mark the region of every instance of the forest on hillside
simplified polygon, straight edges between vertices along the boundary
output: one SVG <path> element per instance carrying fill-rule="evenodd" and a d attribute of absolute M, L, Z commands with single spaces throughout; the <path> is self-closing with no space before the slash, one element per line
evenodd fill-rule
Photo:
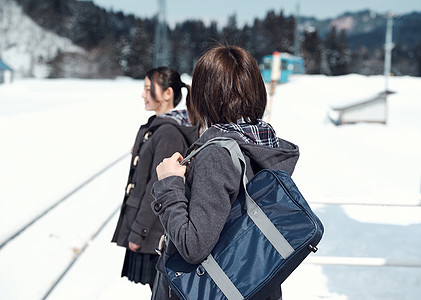
<path fill-rule="evenodd" d="M 118 76 L 128 76 L 134 78 L 143 78 L 147 70 L 153 67 L 154 43 L 156 26 L 158 18 L 141 18 L 100 8 L 90 1 L 62 0 L 16 0 L 27 14 L 39 25 L 64 37 L 71 39 L 73 43 L 85 49 L 85 53 L 58 52 L 54 59 L 47 62 L 50 68 L 50 77 L 111 78 Z M 347 18 L 351 17 L 355 24 L 354 30 L 341 29 L 340 20 L 320 22 L 311 18 L 301 19 L 299 37 L 300 53 L 305 59 L 306 73 L 311 74 L 341 75 L 351 73 L 370 75 L 383 74 L 384 47 L 386 20 L 384 16 L 375 15 L 368 10 L 356 13 L 349 13 L 340 17 Z M 238 26 L 235 14 L 230 16 L 225 25 L 221 26 L 215 22 L 206 25 L 202 20 L 187 20 L 167 29 L 167 64 L 181 73 L 191 73 L 198 58 L 211 46 L 218 42 L 223 42 L 244 47 L 250 51 L 259 62 L 263 56 L 276 51 L 294 53 L 294 36 L 297 19 L 293 16 L 287 16 L 281 11 L 268 11 L 264 19 L 255 19 L 252 25 Z M 421 13 L 413 13 L 401 17 L 395 21 L 394 34 L 395 46 L 392 55 L 392 72 L 397 75 L 421 76 Z"/>

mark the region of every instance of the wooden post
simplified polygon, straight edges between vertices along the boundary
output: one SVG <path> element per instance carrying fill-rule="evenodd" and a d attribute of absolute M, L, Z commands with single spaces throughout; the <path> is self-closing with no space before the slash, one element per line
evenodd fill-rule
<path fill-rule="evenodd" d="M 271 80 L 269 88 L 269 101 L 267 109 L 267 122 L 271 123 L 270 122 L 272 110 L 273 99 L 275 92 L 276 87 L 281 76 L 281 60 L 280 53 L 276 51 L 273 54 L 272 58 L 271 75 Z"/>

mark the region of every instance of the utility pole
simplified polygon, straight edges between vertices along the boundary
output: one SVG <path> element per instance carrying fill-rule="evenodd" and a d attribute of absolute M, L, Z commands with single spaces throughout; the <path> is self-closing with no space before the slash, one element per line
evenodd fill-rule
<path fill-rule="evenodd" d="M 300 56 L 301 52 L 300 45 L 301 41 L 300 26 L 300 14 L 299 12 L 300 8 L 299 1 L 297 1 L 296 10 L 295 21 L 294 40 L 294 55 L 296 56 Z"/>
<path fill-rule="evenodd" d="M 158 7 L 157 20 L 155 30 L 154 46 L 153 59 L 153 65 L 155 68 L 163 65 L 167 66 L 169 64 L 168 53 L 167 27 L 166 20 L 166 0 L 158 0 Z"/>
<path fill-rule="evenodd" d="M 281 54 L 277 51 L 275 51 L 272 56 L 271 76 L 271 80 L 269 88 L 269 100 L 267 110 L 267 117 L 266 115 L 267 122 L 271 123 L 270 122 L 272 111 L 273 98 L 274 98 L 276 86 L 277 86 L 281 77 Z"/>
<path fill-rule="evenodd" d="M 387 25 L 385 43 L 385 52 L 384 67 L 385 89 L 386 94 L 389 90 L 389 78 L 391 71 L 391 53 L 394 46 L 392 39 L 393 20 L 393 16 L 390 12 L 387 17 Z"/>

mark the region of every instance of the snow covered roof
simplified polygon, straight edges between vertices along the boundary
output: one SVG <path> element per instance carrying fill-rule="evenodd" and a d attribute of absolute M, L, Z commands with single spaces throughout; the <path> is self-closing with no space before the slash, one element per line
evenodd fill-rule
<path fill-rule="evenodd" d="M 385 92 L 382 92 L 378 94 L 371 97 L 352 102 L 344 103 L 340 106 L 331 107 L 333 110 L 338 111 L 342 111 L 364 106 L 369 105 L 374 102 L 378 102 L 380 100 L 382 101 L 386 99 L 386 98 L 389 93 Z"/>
<path fill-rule="evenodd" d="M 5 63 L 0 59 L 0 70 L 6 70 L 13 71 L 13 69 L 11 68 Z"/>

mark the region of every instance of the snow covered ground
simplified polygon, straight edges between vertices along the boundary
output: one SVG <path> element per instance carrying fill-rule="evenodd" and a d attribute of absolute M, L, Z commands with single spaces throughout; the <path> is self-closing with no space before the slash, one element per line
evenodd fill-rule
<path fill-rule="evenodd" d="M 149 288 L 131 283 L 119 276 L 125 251 L 109 242 L 117 220 L 117 211 L 122 199 L 129 161 L 128 154 L 138 128 L 150 114 L 145 112 L 140 97 L 144 82 L 122 78 L 115 80 L 18 80 L 9 85 L 0 85 L 0 245 L 30 220 L 59 200 L 64 201 L 0 250 L 0 299 L 115 299 L 126 298 L 149 299 Z M 388 125 L 362 124 L 335 127 L 326 117 L 330 106 L 365 98 L 383 91 L 384 83 L 381 76 L 366 77 L 357 75 L 331 77 L 306 75 L 293 78 L 290 83 L 277 87 L 272 107 L 271 122 L 278 135 L 300 145 L 301 156 L 293 177 L 302 192 L 325 224 L 325 233 L 317 253 L 309 257 L 284 283 L 284 299 L 359 299 L 401 299 L 416 300 L 421 298 L 421 208 L 421 164 L 421 78 L 397 77 L 389 79 L 390 89 L 397 92 L 388 97 Z M 108 165 L 106 171 L 93 178 L 91 177 Z M 351 205 L 324 204 L 328 202 L 355 204 Z M 75 256 L 79 258 L 68 268 Z M 61 277 L 66 267 L 69 271 Z"/>

